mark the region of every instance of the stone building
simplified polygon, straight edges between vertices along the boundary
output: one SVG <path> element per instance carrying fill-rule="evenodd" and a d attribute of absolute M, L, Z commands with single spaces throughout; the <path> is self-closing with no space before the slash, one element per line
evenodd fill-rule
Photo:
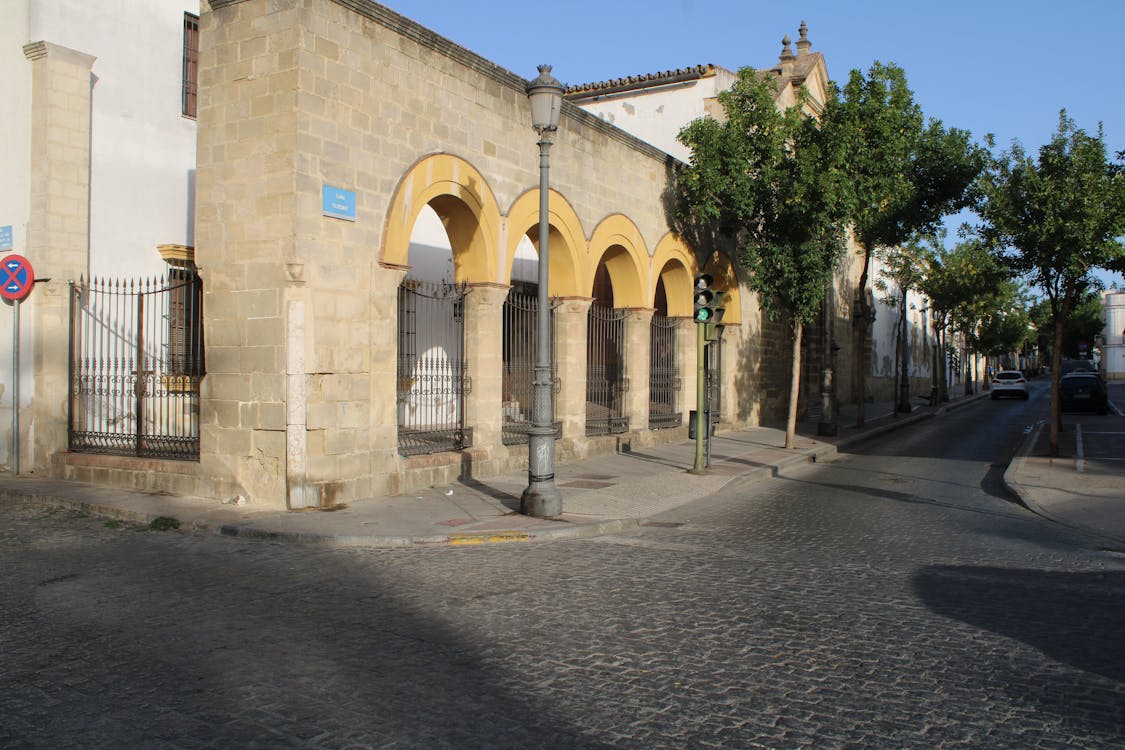
<path fill-rule="evenodd" d="M 192 8 L 160 9 L 183 24 L 184 50 L 197 41 L 195 119 L 176 111 L 185 130 L 198 130 L 193 162 L 173 168 L 187 195 L 163 201 L 195 217 L 167 236 L 153 234 L 134 252 L 203 279 L 202 315 L 196 320 L 181 291 L 143 307 L 156 332 L 118 335 L 147 354 L 126 361 L 128 397 L 96 431 L 75 422 L 107 410 L 97 388 L 85 392 L 76 354 L 94 346 L 67 306 L 66 281 L 88 273 L 95 245 L 81 218 L 34 246 L 32 223 L 63 226 L 72 187 L 51 181 L 45 213 L 28 208 L 28 250 L 41 254 L 58 289 L 27 299 L 35 339 L 34 397 L 20 411 L 33 450 L 20 470 L 35 473 L 288 508 L 322 506 L 526 467 L 528 309 L 538 256 L 538 154 L 523 79 L 370 0 L 204 0 L 198 9 L 198 36 L 188 35 Z M 550 260 L 558 460 L 684 437 L 696 386 L 691 291 L 694 274 L 705 270 L 730 292 L 722 337 L 708 348 L 708 389 L 722 430 L 780 418 L 784 405 L 788 357 L 784 323 L 765 320 L 723 248 L 689 246 L 670 229 L 666 190 L 677 156 L 573 102 L 565 103 L 551 161 Z M 90 52 L 57 50 L 46 42 L 47 56 L 22 61 L 68 77 L 76 98 L 38 109 L 34 84 L 29 107 L 40 119 L 32 131 L 83 144 L 70 128 L 104 81 Z M 854 253 L 845 258 L 818 334 L 809 337 L 807 384 L 825 363 L 850 372 L 850 306 L 859 269 Z M 781 87 L 828 82 L 821 55 L 809 51 L 803 31 L 796 56 L 784 50 L 777 69 Z M 59 167 L 52 175 L 73 179 L 80 193 L 100 179 Z M 691 72 L 702 86 L 727 74 L 705 67 Z M 101 324 L 80 287 L 77 314 Z M 177 50 L 186 98 L 189 54 Z M 146 177 L 134 190 L 149 195 L 159 180 Z M 105 436 L 132 447 L 99 450 Z M 61 164 L 33 160 L 33 170 Z M 197 360 L 182 354 L 198 344 Z"/>

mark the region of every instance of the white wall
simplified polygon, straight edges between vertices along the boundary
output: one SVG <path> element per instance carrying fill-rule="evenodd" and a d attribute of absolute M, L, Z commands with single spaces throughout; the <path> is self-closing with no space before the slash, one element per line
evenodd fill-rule
<path fill-rule="evenodd" d="M 30 141 L 31 65 L 25 58 L 22 48 L 28 41 L 28 0 L 9 0 L 4 4 L 3 21 L 0 25 L 0 109 L 3 113 L 3 135 L 0 139 L 0 226 L 12 225 L 14 238 L 13 251 L 21 254 L 26 251 L 26 228 L 30 205 L 29 191 L 30 169 L 29 155 Z"/>
<path fill-rule="evenodd" d="M 679 131 L 690 122 L 707 114 L 706 101 L 717 97 L 718 93 L 733 84 L 737 75 L 724 69 L 717 69 L 717 75 L 651 89 L 644 89 L 575 102 L 578 106 L 683 161 L 688 163 L 691 151 L 675 140 Z"/>
<path fill-rule="evenodd" d="M 91 148 L 90 274 L 118 276 L 163 275 L 167 267 L 155 249 L 158 244 L 192 245 L 196 123 L 181 114 L 183 27 L 183 12 L 199 13 L 199 0 L 116 0 L 110 3 L 81 0 L 32 0 L 28 32 L 25 42 L 44 40 L 95 56 Z"/>
<path fill-rule="evenodd" d="M 1104 369 L 1107 379 L 1114 380 L 1125 380 L 1125 292 L 1110 290 L 1104 294 L 1105 326 L 1103 333 L 1105 341 L 1103 348 L 1102 359 L 1105 364 Z"/>

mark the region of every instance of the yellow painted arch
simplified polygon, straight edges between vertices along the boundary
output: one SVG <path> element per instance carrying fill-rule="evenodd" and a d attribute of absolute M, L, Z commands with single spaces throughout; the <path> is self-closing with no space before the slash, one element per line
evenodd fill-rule
<path fill-rule="evenodd" d="M 667 314 L 671 317 L 691 317 L 693 313 L 692 293 L 695 262 L 692 252 L 678 236 L 668 232 L 658 243 L 652 259 L 651 269 L 652 275 L 650 283 L 653 295 L 650 299 L 650 306 L 654 305 L 654 298 L 658 280 L 663 280 L 668 309 Z"/>
<path fill-rule="evenodd" d="M 550 227 L 549 246 L 549 296 L 577 296 L 588 294 L 588 290 L 580 289 L 580 259 L 585 255 L 585 236 L 577 214 L 567 200 L 553 189 L 548 192 L 548 222 Z M 530 232 L 533 243 L 538 247 L 538 231 L 532 231 L 539 223 L 539 192 L 537 188 L 524 193 L 514 201 L 508 215 L 508 228 L 503 275 L 495 279 L 501 283 L 510 283 L 512 266 L 520 240 Z"/>
<path fill-rule="evenodd" d="M 418 216 L 424 206 L 431 205 L 441 218 L 452 245 L 456 280 L 460 282 L 490 282 L 498 275 L 500 211 L 492 190 L 480 172 L 465 160 L 449 154 L 435 154 L 421 159 L 402 178 L 394 193 L 386 220 L 382 261 L 390 265 L 407 266 L 411 233 Z"/>
<path fill-rule="evenodd" d="M 654 292 L 650 287 L 650 259 L 639 229 L 630 219 L 620 214 L 614 214 L 603 219 L 595 229 L 589 243 L 584 286 L 587 294 L 592 293 L 594 279 L 599 263 L 604 260 L 613 285 L 614 306 L 620 308 L 651 306 Z"/>

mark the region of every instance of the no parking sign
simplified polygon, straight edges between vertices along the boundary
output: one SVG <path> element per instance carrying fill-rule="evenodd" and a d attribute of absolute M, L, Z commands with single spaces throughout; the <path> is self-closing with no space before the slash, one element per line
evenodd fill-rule
<path fill-rule="evenodd" d="M 35 280 L 33 268 L 28 260 L 20 255 L 9 255 L 0 260 L 0 297 L 15 301 L 22 300 L 30 291 Z"/>
<path fill-rule="evenodd" d="M 20 301 L 28 295 L 35 281 L 34 271 L 29 261 L 21 255 L 11 254 L 0 259 L 0 298 L 13 301 L 12 390 L 12 475 L 19 476 L 19 404 L 20 312 Z"/>

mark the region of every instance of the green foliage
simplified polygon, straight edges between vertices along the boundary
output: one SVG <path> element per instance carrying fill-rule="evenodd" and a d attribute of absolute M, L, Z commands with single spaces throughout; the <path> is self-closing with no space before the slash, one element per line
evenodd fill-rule
<path fill-rule="evenodd" d="M 1033 335 L 1031 320 L 1023 291 L 1017 282 L 1010 280 L 1002 283 L 988 301 L 988 305 L 982 307 L 977 328 L 976 342 L 978 350 L 985 354 L 1000 355 L 1021 350 Z"/>
<path fill-rule="evenodd" d="M 775 104 L 775 79 L 744 67 L 733 87 L 718 96 L 726 119 L 700 118 L 683 129 L 678 138 L 692 150 L 691 162 L 680 176 L 680 224 L 711 226 L 736 238 L 750 288 L 758 292 L 764 309 L 773 317 L 784 311 L 798 321 L 805 322 L 814 319 L 843 247 L 848 192 L 842 165 L 842 146 L 803 111 L 804 91 L 797 104 L 781 112 Z"/>
<path fill-rule="evenodd" d="M 866 75 L 854 69 L 839 96 L 830 100 L 824 116 L 826 126 L 846 148 L 848 176 L 853 190 L 852 220 L 856 237 L 867 254 L 876 248 L 903 245 L 914 236 L 936 232 L 943 217 L 970 204 L 970 188 L 986 165 L 986 151 L 972 143 L 968 131 L 945 128 L 939 120 L 926 121 L 908 86 L 904 70 L 894 65 L 875 62 Z"/>
<path fill-rule="evenodd" d="M 940 235 L 931 240 L 930 252 L 926 254 L 925 269 L 918 287 L 930 300 L 939 328 L 951 325 L 968 338 L 970 345 L 977 346 L 981 321 L 991 316 L 1012 303 L 1015 287 L 1009 284 L 1009 271 L 983 243 L 976 241 L 959 242 L 951 251 L 942 247 Z"/>
<path fill-rule="evenodd" d="M 181 524 L 177 519 L 171 517 L 159 516 L 152 520 L 148 526 L 149 530 L 160 531 L 174 530 L 179 528 Z"/>
<path fill-rule="evenodd" d="M 1013 268 L 1046 293 L 1055 317 L 1065 323 L 1065 315 L 1093 283 L 1091 272 L 1098 268 L 1116 268 L 1125 262 L 1125 250 L 1121 238 L 1125 231 L 1125 172 L 1120 164 L 1109 161 L 1101 129 L 1093 137 L 1080 128 L 1061 111 L 1057 131 L 1049 143 L 1041 147 L 1035 160 L 1017 143 L 993 161 L 992 166 L 980 184 L 980 197 L 977 209 L 985 223 L 981 236 L 1004 251 Z"/>
<path fill-rule="evenodd" d="M 1061 354 L 1065 357 L 1076 358 L 1080 357 L 1079 342 L 1084 341 L 1092 348 L 1096 338 L 1104 329 L 1102 298 L 1096 289 L 1088 289 L 1079 299 L 1065 321 L 1063 327 Z M 1037 331 L 1037 342 L 1042 352 L 1053 353 L 1053 320 L 1049 300 L 1043 299 L 1030 308 L 1029 316 Z"/>

